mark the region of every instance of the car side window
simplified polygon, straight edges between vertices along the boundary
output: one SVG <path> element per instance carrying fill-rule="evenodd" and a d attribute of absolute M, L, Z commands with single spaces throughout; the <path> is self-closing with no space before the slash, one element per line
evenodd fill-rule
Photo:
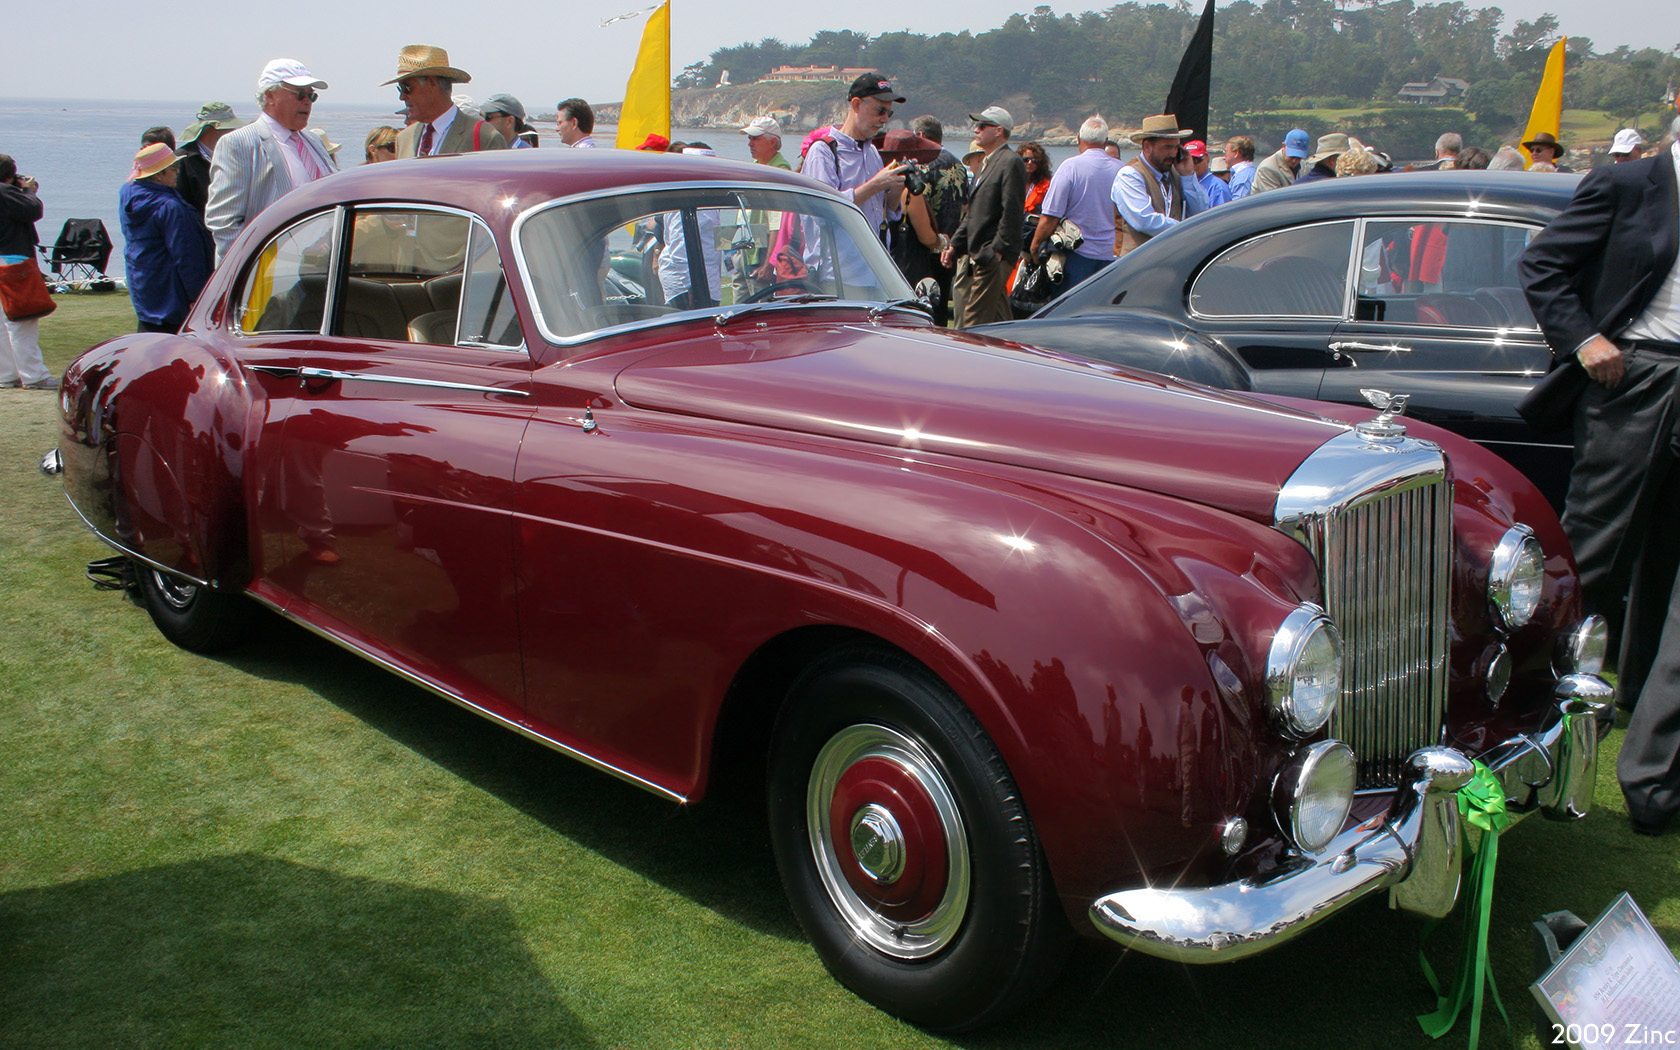
<path fill-rule="evenodd" d="M 1190 311 L 1202 317 L 1338 317 L 1343 315 L 1354 225 L 1350 220 L 1274 231 L 1241 243 L 1225 251 L 1196 276 L 1190 292 Z"/>
<path fill-rule="evenodd" d="M 1368 321 L 1460 327 L 1533 330 L 1537 327 L 1523 295 L 1517 265 L 1535 231 L 1527 226 L 1483 221 L 1424 221 L 1414 220 L 1367 220 L 1362 234 L 1356 318 Z"/>
<path fill-rule="evenodd" d="M 355 338 L 449 345 L 455 342 L 472 219 L 457 213 L 398 207 L 357 208 L 351 225 L 350 244 L 342 301 L 331 334 Z"/>
<path fill-rule="evenodd" d="M 475 221 L 470 232 L 465 282 L 463 287 L 460 321 L 456 342 L 460 345 L 475 346 L 520 347 L 524 341 L 506 277 L 498 255 L 494 238 L 483 224 Z"/>
<path fill-rule="evenodd" d="M 239 330 L 250 333 L 318 333 L 322 328 L 336 213 L 326 212 L 302 221 L 277 234 L 261 249 L 246 275 L 237 299 Z"/>

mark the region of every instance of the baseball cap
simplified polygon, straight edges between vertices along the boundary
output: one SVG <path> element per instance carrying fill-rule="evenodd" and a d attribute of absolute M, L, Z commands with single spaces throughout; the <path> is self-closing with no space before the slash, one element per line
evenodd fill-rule
<path fill-rule="evenodd" d="M 264 68 L 258 79 L 257 90 L 261 92 L 279 84 L 302 88 L 327 88 L 328 84 L 314 76 L 305 65 L 295 59 L 280 58 L 271 61 Z"/>
<path fill-rule="evenodd" d="M 997 125 L 1007 132 L 1013 132 L 1014 124 L 1012 116 L 1006 109 L 998 106 L 986 107 L 979 115 L 969 114 L 969 119 L 977 125 L 990 123 Z"/>
<path fill-rule="evenodd" d="M 1644 144 L 1644 140 L 1636 129 L 1626 128 L 1618 131 L 1615 136 L 1609 154 L 1619 154 L 1632 153 Z"/>
<path fill-rule="evenodd" d="M 502 93 L 490 96 L 479 108 L 480 114 L 486 117 L 496 114 L 506 114 L 513 117 L 520 122 L 524 122 L 526 118 L 525 109 L 518 99 L 510 94 Z"/>
<path fill-rule="evenodd" d="M 1203 158 L 1207 157 L 1207 149 L 1204 140 L 1188 140 L 1184 145 L 1185 152 L 1192 157 L 1197 158 Z"/>
<path fill-rule="evenodd" d="M 770 134 L 778 138 L 782 138 L 782 130 L 777 120 L 772 116 L 765 115 L 757 117 L 741 128 L 740 132 L 750 137 L 756 137 L 766 134 Z"/>
<path fill-rule="evenodd" d="M 906 99 L 896 94 L 889 81 L 877 73 L 872 72 L 860 76 L 854 80 L 848 91 L 848 99 L 867 97 L 897 103 L 905 103 Z"/>
<path fill-rule="evenodd" d="M 1310 139 L 1306 130 L 1296 128 L 1287 133 L 1284 142 L 1284 149 L 1286 156 L 1297 158 L 1306 158 L 1310 153 Z"/>

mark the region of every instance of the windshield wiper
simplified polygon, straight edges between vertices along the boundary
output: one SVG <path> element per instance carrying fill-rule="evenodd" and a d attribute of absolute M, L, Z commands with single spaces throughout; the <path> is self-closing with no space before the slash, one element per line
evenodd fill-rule
<path fill-rule="evenodd" d="M 802 304 L 821 301 L 835 301 L 838 297 L 832 294 L 820 293 L 805 293 L 782 298 L 767 299 L 759 302 L 746 304 L 721 312 L 714 319 L 717 326 L 721 327 L 738 318 L 768 307 L 792 304 Z"/>

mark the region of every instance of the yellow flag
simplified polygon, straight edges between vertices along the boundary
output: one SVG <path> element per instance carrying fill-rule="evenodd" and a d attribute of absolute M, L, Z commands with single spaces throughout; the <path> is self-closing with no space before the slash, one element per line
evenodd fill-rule
<path fill-rule="evenodd" d="M 664 3 L 649 15 L 634 68 L 628 82 L 618 125 L 616 144 L 620 149 L 634 149 L 642 144 L 649 134 L 670 135 L 670 64 L 669 3 Z"/>
<path fill-rule="evenodd" d="M 1560 135 L 1562 103 L 1565 49 L 1567 38 L 1560 38 L 1551 50 L 1523 137 L 1523 142 L 1532 141 L 1538 133 L 1546 132 L 1556 135 Z M 1522 146 L 1521 151 L 1532 162 L 1527 146 Z"/>

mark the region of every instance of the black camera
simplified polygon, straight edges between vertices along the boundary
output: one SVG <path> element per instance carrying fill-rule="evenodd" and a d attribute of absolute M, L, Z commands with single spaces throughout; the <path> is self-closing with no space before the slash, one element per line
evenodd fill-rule
<path fill-rule="evenodd" d="M 928 187 L 928 181 L 926 170 L 921 164 L 912 162 L 901 166 L 898 170 L 904 176 L 906 188 L 911 195 L 922 195 Z"/>

